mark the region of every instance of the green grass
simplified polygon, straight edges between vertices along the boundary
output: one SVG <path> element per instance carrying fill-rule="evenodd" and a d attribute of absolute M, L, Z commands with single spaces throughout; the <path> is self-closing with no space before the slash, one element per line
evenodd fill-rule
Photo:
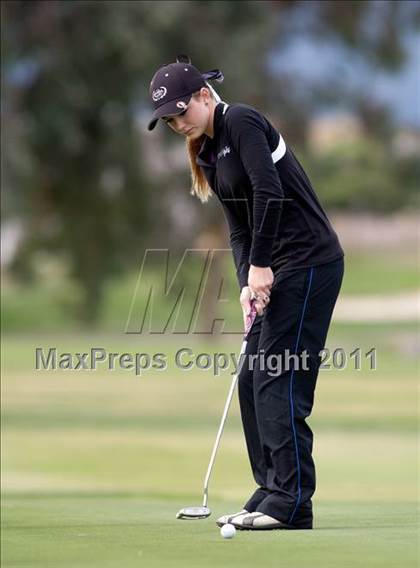
<path fill-rule="evenodd" d="M 378 371 L 324 371 L 319 378 L 314 409 L 310 422 L 315 434 L 314 454 L 317 466 L 317 490 L 314 501 L 315 531 L 240 533 L 231 541 L 223 541 L 213 521 L 221 514 L 239 509 L 255 486 L 250 471 L 242 432 L 237 399 L 233 404 L 211 482 L 209 502 L 214 514 L 205 521 L 177 521 L 174 514 L 183 506 L 201 503 L 202 482 L 231 375 L 216 376 L 195 370 L 187 374 L 169 365 L 167 372 L 151 372 L 138 379 L 132 372 L 34 372 L 34 347 L 53 345 L 64 351 L 86 350 L 93 344 L 117 351 L 166 352 L 169 358 L 182 345 L 189 344 L 196 353 L 204 350 L 237 352 L 240 338 L 222 338 L 210 344 L 188 337 L 146 338 L 141 336 L 68 334 L 6 335 L 3 342 L 2 415 L 2 522 L 2 567 L 52 567 L 56 568 L 111 567 L 232 567 L 248 568 L 257 566 L 298 568 L 375 567 L 411 567 L 416 565 L 417 437 L 417 386 L 418 364 L 415 354 L 404 351 L 405 340 L 416 334 L 415 326 L 333 326 L 328 345 L 363 348 L 378 347 Z"/>
<path fill-rule="evenodd" d="M 389 253 L 380 252 L 376 253 L 347 253 L 345 257 L 345 273 L 342 288 L 342 293 L 351 295 L 376 294 L 394 294 L 418 289 L 420 284 L 420 272 L 418 266 L 418 255 L 411 253 L 393 254 L 391 261 Z"/>
<path fill-rule="evenodd" d="M 28 495 L 7 498 L 5 503 L 10 528 L 5 529 L 4 543 L 10 543 L 3 552 L 4 566 L 103 567 L 131 567 L 146 566 L 152 568 L 188 566 L 205 568 L 256 566 L 300 568 L 309 564 L 314 567 L 380 567 L 415 566 L 415 551 L 409 540 L 415 538 L 415 511 L 408 504 L 356 503 L 326 503 L 318 506 L 317 531 L 240 533 L 231 541 L 222 540 L 212 519 L 197 521 L 175 521 L 174 515 L 178 507 L 185 503 L 181 500 L 134 495 L 108 494 L 77 494 L 70 495 L 57 494 L 52 496 Z M 236 507 L 236 503 L 218 500 L 213 503 L 214 516 Z"/>

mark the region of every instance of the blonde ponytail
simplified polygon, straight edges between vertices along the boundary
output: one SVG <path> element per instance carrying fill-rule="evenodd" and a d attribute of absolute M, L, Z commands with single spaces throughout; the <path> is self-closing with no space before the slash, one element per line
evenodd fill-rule
<path fill-rule="evenodd" d="M 211 194 L 211 189 L 203 172 L 196 162 L 196 158 L 204 139 L 205 135 L 202 135 L 201 137 L 195 140 L 187 138 L 186 142 L 188 155 L 190 164 L 192 185 L 190 192 L 192 195 L 196 195 L 203 203 L 207 202 Z"/>
<path fill-rule="evenodd" d="M 190 164 L 192 185 L 190 192 L 192 195 L 196 195 L 201 201 L 203 203 L 207 202 L 212 193 L 211 189 L 203 172 L 196 162 L 196 158 L 198 154 L 205 137 L 204 134 L 196 140 L 187 138 L 186 141 L 187 150 Z M 207 86 L 209 89 L 211 98 L 217 103 L 221 100 L 219 96 L 211 85 L 206 82 Z M 200 91 L 193 94 L 193 97 L 197 97 L 200 95 Z"/>

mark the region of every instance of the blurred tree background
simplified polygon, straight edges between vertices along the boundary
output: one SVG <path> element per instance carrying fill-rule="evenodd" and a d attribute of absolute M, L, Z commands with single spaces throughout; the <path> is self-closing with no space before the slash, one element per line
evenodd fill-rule
<path fill-rule="evenodd" d="M 111 278 L 138 271 L 146 248 L 170 247 L 172 253 L 197 245 L 197 234 L 211 235 L 216 246 L 224 243 L 225 225 L 215 199 L 204 209 L 188 192 L 190 182 L 183 142 L 160 125 L 152 134 L 145 132 L 150 109 L 148 86 L 157 67 L 175 60 L 177 53 L 187 53 L 201 71 L 221 67 L 226 81 L 216 88 L 224 100 L 245 102 L 257 107 L 271 119 L 298 153 L 327 209 L 388 212 L 418 206 L 418 161 L 410 147 L 412 132 L 397 133 L 397 126 L 389 108 L 370 92 L 369 85 L 355 86 L 343 72 L 324 83 L 310 84 L 281 66 L 288 46 L 299 37 L 312 38 L 318 46 L 335 45 L 339 58 L 354 57 L 366 68 L 395 73 L 404 66 L 407 55 L 404 39 L 420 25 L 419 2 L 276 1 L 240 2 L 216 1 L 2 1 L 2 209 L 6 237 L 17 244 L 12 252 L 3 248 L 7 277 L 28 286 L 50 286 L 55 278 L 60 284 L 54 301 L 70 318 L 90 325 L 97 322 L 104 305 L 103 296 Z M 352 118 L 344 139 L 329 138 L 314 118 L 319 110 L 328 111 L 340 105 L 351 112 Z"/>

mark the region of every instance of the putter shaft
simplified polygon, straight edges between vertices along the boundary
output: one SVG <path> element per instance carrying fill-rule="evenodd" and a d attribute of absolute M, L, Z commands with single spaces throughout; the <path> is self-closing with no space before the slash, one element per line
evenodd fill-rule
<path fill-rule="evenodd" d="M 232 380 L 219 427 L 215 442 L 213 448 L 208 467 L 204 482 L 204 486 L 203 507 L 207 507 L 208 499 L 208 487 L 211 474 L 214 464 L 218 448 L 225 424 L 230 406 L 236 386 L 238 378 L 244 359 L 243 355 L 245 354 L 247 344 L 247 340 L 244 338 L 239 357 L 240 364 L 238 369 Z"/>

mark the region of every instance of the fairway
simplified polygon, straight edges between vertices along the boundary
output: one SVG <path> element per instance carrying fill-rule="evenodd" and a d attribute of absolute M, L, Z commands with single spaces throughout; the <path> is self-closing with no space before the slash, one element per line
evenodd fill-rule
<path fill-rule="evenodd" d="M 76 567 L 109 566 L 238 567 L 273 566 L 302 567 L 401 567 L 416 566 L 417 416 L 417 359 L 397 352 L 395 338 L 413 336 L 414 326 L 335 326 L 328 345 L 378 347 L 378 370 L 320 372 L 314 411 L 310 423 L 315 432 L 314 454 L 316 459 L 318 486 L 314 503 L 314 531 L 238 532 L 232 541 L 223 541 L 214 522 L 219 515 L 239 509 L 255 486 L 251 476 L 243 438 L 236 395 L 210 485 L 211 518 L 202 521 L 176 521 L 175 514 L 183 506 L 201 504 L 202 483 L 231 375 L 215 377 L 208 372 L 183 372 L 174 368 L 137 377 L 125 372 L 34 372 L 34 346 L 56 345 L 63 350 L 74 351 L 95 344 L 123 351 L 175 351 L 181 343 L 172 337 L 164 345 L 128 337 L 65 335 L 33 338 L 9 335 L 5 339 L 3 365 L 3 497 L 2 566 Z M 238 337 L 210 344 L 192 343 L 194 351 L 237 351 Z"/>

